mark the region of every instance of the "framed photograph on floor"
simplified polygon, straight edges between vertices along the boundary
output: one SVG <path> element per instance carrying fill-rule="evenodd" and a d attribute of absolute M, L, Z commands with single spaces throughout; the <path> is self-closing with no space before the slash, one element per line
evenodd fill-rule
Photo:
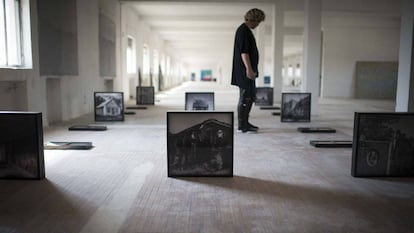
<path fill-rule="evenodd" d="M 281 116 L 281 122 L 310 122 L 311 114 L 311 93 L 282 93 Z"/>
<path fill-rule="evenodd" d="M 272 106 L 273 104 L 273 88 L 269 87 L 257 87 L 256 90 L 257 90 L 256 95 L 255 105 L 258 106 Z"/>
<path fill-rule="evenodd" d="M 95 92 L 94 95 L 95 117 L 95 121 L 124 121 L 124 103 L 123 92 Z"/>
<path fill-rule="evenodd" d="M 191 110 L 198 111 L 196 110 L 214 111 L 214 92 L 186 92 L 185 95 L 185 110 Z"/>
<path fill-rule="evenodd" d="M 167 112 L 167 155 L 168 177 L 194 176 L 233 176 L 233 159 L 234 131 L 233 112 L 211 112 L 196 111 L 192 112 Z"/>
<path fill-rule="evenodd" d="M 154 105 L 155 101 L 155 94 L 154 87 L 152 86 L 145 87 L 143 86 L 137 86 L 136 89 L 136 104 L 138 105 L 142 104 L 143 105 Z"/>
<path fill-rule="evenodd" d="M 42 113 L 38 112 L 26 112 L 0 111 L 0 179 L 45 179 L 45 164 L 44 159 L 43 136 Z"/>
<path fill-rule="evenodd" d="M 383 177 L 392 176 L 403 176 L 410 177 L 414 176 L 414 113 L 366 113 L 356 112 L 354 118 L 352 162 L 351 175 L 357 177 L 379 176 Z"/>

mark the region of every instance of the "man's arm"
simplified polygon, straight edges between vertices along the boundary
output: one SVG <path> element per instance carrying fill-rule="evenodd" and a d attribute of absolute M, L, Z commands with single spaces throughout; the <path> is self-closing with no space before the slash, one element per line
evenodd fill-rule
<path fill-rule="evenodd" d="M 246 75 L 249 79 L 254 80 L 255 80 L 255 74 L 252 68 L 250 59 L 249 54 L 245 53 L 243 53 L 242 52 L 241 57 L 246 69 Z"/>

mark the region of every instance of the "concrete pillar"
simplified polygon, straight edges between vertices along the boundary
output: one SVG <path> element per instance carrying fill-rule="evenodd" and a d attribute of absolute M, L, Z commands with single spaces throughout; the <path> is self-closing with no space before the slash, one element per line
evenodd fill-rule
<path fill-rule="evenodd" d="M 273 72 L 272 76 L 273 82 L 274 102 L 280 103 L 281 99 L 281 95 L 283 82 L 281 73 L 283 62 L 283 50 L 284 44 L 283 46 L 284 32 L 284 6 L 282 0 L 275 0 L 275 4 L 273 7 L 273 14 L 272 35 L 272 39 L 273 61 Z"/>
<path fill-rule="evenodd" d="M 414 70 L 413 65 L 414 61 L 413 52 L 414 48 L 413 44 L 414 38 L 413 34 L 414 26 L 414 1 L 410 0 L 402 0 L 401 18 L 400 37 L 399 62 L 398 74 L 396 103 L 396 107 L 395 111 L 400 112 L 414 111 Z"/>
<path fill-rule="evenodd" d="M 264 82 L 263 80 L 264 73 L 265 53 L 265 26 L 263 22 L 262 24 L 257 27 L 256 32 L 256 40 L 259 52 L 259 61 L 258 68 L 259 76 L 256 80 L 256 86 L 263 86 Z"/>
<path fill-rule="evenodd" d="M 305 16 L 304 35 L 303 58 L 303 78 L 302 91 L 312 93 L 311 114 L 315 116 L 318 112 L 319 84 L 320 82 L 321 68 L 321 10 L 322 4 L 321 0 L 305 0 Z"/>

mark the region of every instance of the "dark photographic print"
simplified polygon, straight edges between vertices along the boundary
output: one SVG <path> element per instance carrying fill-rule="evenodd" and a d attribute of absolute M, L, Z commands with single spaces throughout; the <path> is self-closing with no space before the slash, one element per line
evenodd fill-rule
<path fill-rule="evenodd" d="M 273 88 L 269 87 L 256 87 L 257 91 L 256 96 L 255 105 L 260 106 L 272 106 L 273 104 Z"/>
<path fill-rule="evenodd" d="M 208 110 L 213 111 L 214 109 L 214 92 L 186 92 L 185 95 L 185 110 Z"/>
<path fill-rule="evenodd" d="M 147 87 L 137 86 L 136 89 L 136 103 L 137 105 L 141 104 L 146 105 L 153 105 L 155 101 L 153 100 L 155 99 L 154 96 L 154 87 L 150 86 L 151 87 Z"/>
<path fill-rule="evenodd" d="M 311 110 L 311 93 L 282 93 L 281 116 L 281 122 L 310 122 Z"/>
<path fill-rule="evenodd" d="M 121 92 L 94 92 L 95 117 L 95 121 L 124 121 L 124 117 L 123 108 L 124 108 L 123 93 Z"/>
<path fill-rule="evenodd" d="M 414 113 L 355 113 L 354 124 L 354 131 L 351 174 L 357 177 L 380 176 L 414 176 Z"/>
<path fill-rule="evenodd" d="M 37 112 L 12 112 L 0 111 L 0 179 L 41 179 L 45 178 L 44 152 L 43 147 L 43 137 L 42 114 Z"/>
<path fill-rule="evenodd" d="M 168 177 L 191 176 L 233 176 L 233 112 L 200 112 L 167 112 L 167 147 Z"/>

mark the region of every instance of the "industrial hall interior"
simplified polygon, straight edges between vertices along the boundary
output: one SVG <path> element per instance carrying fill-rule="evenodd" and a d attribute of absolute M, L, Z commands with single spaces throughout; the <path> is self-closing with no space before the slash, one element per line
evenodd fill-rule
<path fill-rule="evenodd" d="M 150 0 L 0 0 L 0 233 L 248 233 L 255 232 L 406 233 L 414 232 L 414 0 L 408 0 Z M 245 76 L 236 76 L 249 81 L 249 88 L 234 85 L 235 64 L 239 60 Z"/>

